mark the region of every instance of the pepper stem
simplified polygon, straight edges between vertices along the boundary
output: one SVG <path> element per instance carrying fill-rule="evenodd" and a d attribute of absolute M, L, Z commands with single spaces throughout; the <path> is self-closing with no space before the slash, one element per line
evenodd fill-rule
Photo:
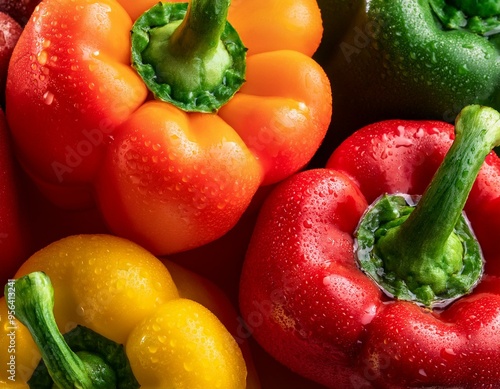
<path fill-rule="evenodd" d="M 497 35 L 500 31 L 500 1 L 496 0 L 428 0 L 432 10 L 445 29 L 456 30 L 467 30 L 474 33 L 485 36 Z"/>
<path fill-rule="evenodd" d="M 401 249 L 406 251 L 406 255 L 416 259 L 412 262 L 422 262 L 427 255 L 432 260 L 441 254 L 460 217 L 471 189 L 486 156 L 500 142 L 500 117 L 494 110 L 473 106 L 465 109 L 460 113 L 455 128 L 456 138 L 428 188 L 406 222 L 401 225 L 398 233 L 399 237 L 394 243 L 404 243 Z M 401 261 L 400 266 L 408 268 L 406 261 Z"/>
<path fill-rule="evenodd" d="M 186 15 L 181 24 L 175 30 L 170 39 L 169 50 L 177 56 L 183 56 L 187 58 L 212 56 L 219 46 L 226 23 L 230 1 L 226 0 L 196 0 L 189 3 Z"/>
<path fill-rule="evenodd" d="M 58 329 L 53 313 L 54 301 L 54 292 L 49 278 L 44 272 L 34 272 L 14 281 L 15 293 L 15 315 L 18 320 L 27 327 L 40 351 L 48 371 L 57 387 L 63 389 L 80 388 L 84 389 L 101 388 L 116 388 L 116 377 L 111 368 L 98 355 L 84 353 L 86 359 L 83 359 L 69 347 Z"/>
<path fill-rule="evenodd" d="M 474 16 L 486 18 L 496 16 L 500 14 L 500 1 L 496 0 L 484 0 L 480 1 L 476 0 L 451 0 L 451 3 L 465 14 L 470 17 L 474 17 Z"/>
<path fill-rule="evenodd" d="M 246 50 L 237 33 L 227 21 L 230 0 L 193 0 L 188 3 L 158 3 L 138 18 L 132 29 L 132 64 L 156 98 L 169 102 L 186 111 L 214 112 L 229 100 L 243 84 L 246 67 Z"/>
<path fill-rule="evenodd" d="M 464 108 L 457 118 L 455 128 L 456 138 L 427 189 L 414 208 L 408 209 L 409 205 L 385 197 L 379 207 L 374 206 L 378 221 L 374 228 L 372 212 L 370 228 L 374 232 L 373 249 L 369 254 L 377 256 L 383 264 L 383 268 L 378 270 L 390 284 L 389 288 L 396 297 L 415 300 L 429 306 L 454 299 L 468 292 L 478 281 L 482 273 L 483 262 L 479 245 L 473 234 L 463 213 L 463 209 L 471 189 L 487 154 L 496 146 L 500 144 L 500 114 L 491 108 L 474 105 Z M 358 243 L 361 236 L 361 250 L 357 252 L 361 262 L 366 261 L 367 247 L 363 239 L 367 232 L 358 230 Z M 361 221 L 360 225 L 361 229 L 366 228 Z"/>

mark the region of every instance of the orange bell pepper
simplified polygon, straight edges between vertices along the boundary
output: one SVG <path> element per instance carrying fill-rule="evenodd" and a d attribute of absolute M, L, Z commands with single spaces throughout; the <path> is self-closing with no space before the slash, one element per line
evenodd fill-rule
<path fill-rule="evenodd" d="M 321 40 L 322 26 L 320 12 L 315 0 L 262 0 L 208 1 L 194 0 L 185 6 L 176 1 L 160 3 L 156 0 L 44 0 L 34 12 L 13 53 L 7 85 L 7 116 L 23 167 L 37 184 L 58 205 L 75 208 L 97 204 L 112 232 L 137 242 L 156 254 L 167 254 L 194 248 L 215 240 L 234 226 L 248 206 L 259 187 L 280 181 L 306 165 L 323 140 L 331 119 L 332 103 L 330 83 L 321 67 L 311 58 Z M 203 96 L 212 101 L 212 87 L 224 93 L 225 101 L 200 113 L 184 108 L 158 94 L 150 81 L 158 81 L 174 95 L 193 96 L 194 92 L 181 89 L 192 82 L 208 89 Z M 144 11 L 164 13 L 171 8 L 182 15 L 182 19 L 166 22 L 164 29 L 157 26 L 141 29 L 143 21 L 151 17 Z M 234 40 L 243 44 L 238 59 L 228 56 L 237 44 L 224 40 L 228 30 L 233 38 L 233 28 L 240 34 Z M 149 39 L 140 61 L 131 45 L 144 35 Z M 234 91 L 225 90 L 234 78 L 237 82 Z M 148 76 L 141 73 L 143 64 L 153 73 Z M 194 77 L 179 81 L 186 72 Z M 212 75 L 220 68 L 229 73 Z M 164 38 L 166 29 L 173 35 Z M 203 75 L 197 74 L 199 62 Z M 234 63 L 238 71 L 231 70 Z"/>

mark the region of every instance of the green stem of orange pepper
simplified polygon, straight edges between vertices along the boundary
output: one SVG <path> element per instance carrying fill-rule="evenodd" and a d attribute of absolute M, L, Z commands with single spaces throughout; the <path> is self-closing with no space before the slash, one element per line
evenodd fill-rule
<path fill-rule="evenodd" d="M 159 3 L 137 19 L 132 30 L 132 63 L 148 87 L 158 99 L 169 102 L 186 111 L 212 112 L 217 110 L 232 97 L 244 82 L 246 50 L 237 33 L 227 21 L 230 0 L 195 0 L 188 3 Z"/>

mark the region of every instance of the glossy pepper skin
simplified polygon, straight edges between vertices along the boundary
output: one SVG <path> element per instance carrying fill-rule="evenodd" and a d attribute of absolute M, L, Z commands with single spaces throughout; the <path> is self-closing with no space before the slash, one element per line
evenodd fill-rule
<path fill-rule="evenodd" d="M 80 207 L 96 201 L 112 231 L 137 242 L 157 254 L 167 254 L 197 247 L 222 236 L 236 223 L 259 187 L 279 181 L 306 165 L 325 135 L 331 116 L 331 91 L 329 81 L 321 67 L 310 57 L 318 47 L 322 32 L 320 12 L 315 1 L 235 1 L 229 7 L 228 18 L 247 48 L 245 83 L 232 99 L 214 113 L 188 113 L 168 103 L 153 99 L 144 82 L 131 66 L 130 32 L 134 21 L 157 1 L 101 1 L 89 3 L 83 0 L 47 0 L 40 4 L 27 25 L 13 55 L 7 87 L 7 115 L 22 164 L 35 181 L 55 203 L 67 207 Z"/>
<path fill-rule="evenodd" d="M 247 372 L 241 351 L 234 338 L 214 314 L 202 305 L 187 297 L 196 294 L 197 286 L 190 284 L 190 275 L 177 266 L 174 273 L 181 280 L 179 289 L 164 264 L 146 250 L 127 240 L 109 235 L 76 235 L 57 241 L 42 249 L 27 260 L 15 275 L 15 279 L 41 270 L 50 277 L 54 290 L 54 313 L 59 330 L 64 333 L 77 325 L 82 325 L 119 344 L 124 344 L 133 372 L 141 387 L 162 388 L 201 388 L 208 384 L 215 387 L 218 383 L 227 388 L 244 388 Z M 15 326 L 9 321 L 13 318 L 4 312 L 15 310 L 16 302 L 6 294 L 6 298 L 2 299 L 2 330 L 7 334 L 12 330 L 15 338 L 15 371 L 16 381 L 12 382 L 6 369 L 2 369 L 0 382 L 17 384 L 26 387 L 25 382 L 31 375 L 39 360 L 39 353 L 26 327 L 14 319 Z M 2 336 L 2 348 L 1 359 L 7 363 L 10 357 L 8 336 Z M 224 301 L 214 301 L 208 303 L 223 313 L 228 314 Z M 205 301 L 216 295 L 207 288 L 205 295 Z M 250 381 L 248 387 L 258 388 L 258 382 Z"/>
<path fill-rule="evenodd" d="M 336 108 L 332 118 L 332 128 L 343 129 L 339 131 L 332 131 L 322 148 L 322 167 L 337 145 L 351 133 L 362 126 L 381 120 L 397 118 L 408 119 L 431 119 L 453 122 L 457 114 L 465 105 L 477 103 L 499 108 L 499 96 L 500 74 L 498 70 L 498 49 L 499 37 L 496 32 L 484 35 L 470 31 L 467 27 L 454 25 L 441 20 L 437 15 L 448 11 L 453 7 L 456 15 L 466 1 L 440 0 L 389 0 L 323 1 L 319 2 L 324 17 L 326 41 L 320 50 L 322 56 L 317 59 L 325 68 L 331 80 Z M 461 11 L 464 22 L 472 20 L 472 16 L 468 16 Z M 489 2 L 480 2 L 479 7 L 487 8 Z"/>
<path fill-rule="evenodd" d="M 500 160 L 493 152 L 488 154 L 474 183 L 465 206 L 465 211 L 483 251 L 485 262 L 484 274 L 478 286 L 471 293 L 440 309 L 424 308 L 413 302 L 389 298 L 359 267 L 354 246 L 356 228 L 368 205 L 384 193 L 400 193 L 423 194 L 454 139 L 453 125 L 440 121 L 388 120 L 366 126 L 350 136 L 333 153 L 326 167 L 298 173 L 279 185 L 264 203 L 245 259 L 240 286 L 240 305 L 243 316 L 257 341 L 272 355 L 291 369 L 329 388 L 456 388 L 496 387 L 500 379 L 499 361 L 500 340 L 496 328 L 500 315 L 500 297 L 498 293 L 499 257 L 496 241 L 499 224 Z"/>

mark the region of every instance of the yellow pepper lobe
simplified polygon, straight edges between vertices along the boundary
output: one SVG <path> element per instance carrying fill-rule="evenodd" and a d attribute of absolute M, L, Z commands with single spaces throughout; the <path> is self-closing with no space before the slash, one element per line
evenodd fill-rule
<path fill-rule="evenodd" d="M 16 279 L 33 271 L 43 271 L 51 278 L 54 290 L 55 302 L 54 311 L 58 326 L 63 333 L 68 331 L 78 324 L 85 326 L 118 343 L 124 344 L 130 331 L 144 318 L 149 315 L 165 302 L 178 297 L 178 291 L 168 271 L 155 256 L 143 248 L 127 240 L 109 235 L 78 235 L 65 238 L 53 243 L 36 253 L 25 262 L 16 275 Z"/>
<path fill-rule="evenodd" d="M 134 374 L 144 389 L 204 389 L 208 388 L 241 389 L 246 387 L 246 366 L 240 349 L 235 340 L 214 314 L 201 305 L 191 300 L 181 298 L 167 302 L 152 315 L 142 322 L 132 331 L 126 344 L 126 350 Z"/>

